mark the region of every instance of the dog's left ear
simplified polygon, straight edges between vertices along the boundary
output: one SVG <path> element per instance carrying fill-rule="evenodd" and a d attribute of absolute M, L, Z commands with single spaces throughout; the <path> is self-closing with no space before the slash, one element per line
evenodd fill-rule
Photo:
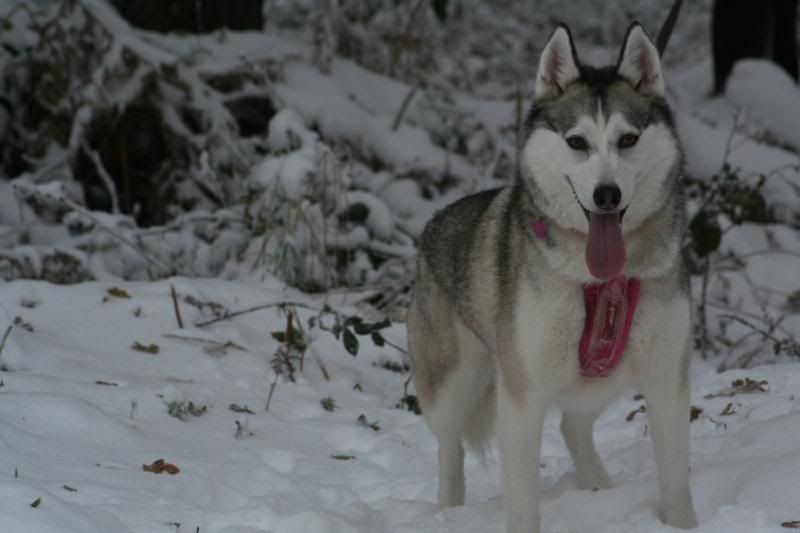
<path fill-rule="evenodd" d="M 662 97 L 665 93 L 665 85 L 663 80 L 659 54 L 656 47 L 639 22 L 633 22 L 629 28 L 617 64 L 617 73 L 631 82 L 637 91 L 654 93 Z"/>

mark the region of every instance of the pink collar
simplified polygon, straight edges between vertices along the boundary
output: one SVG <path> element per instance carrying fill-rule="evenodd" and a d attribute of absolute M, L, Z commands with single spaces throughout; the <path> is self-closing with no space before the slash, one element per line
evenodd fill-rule
<path fill-rule="evenodd" d="M 588 378 L 606 377 L 617 367 L 626 346 L 634 314 L 638 300 L 640 283 L 638 279 L 619 276 L 606 282 L 588 283 L 583 287 L 586 317 L 579 349 L 579 362 L 581 375 Z M 547 219 L 539 217 L 530 224 L 536 239 L 544 239 L 548 228 Z"/>

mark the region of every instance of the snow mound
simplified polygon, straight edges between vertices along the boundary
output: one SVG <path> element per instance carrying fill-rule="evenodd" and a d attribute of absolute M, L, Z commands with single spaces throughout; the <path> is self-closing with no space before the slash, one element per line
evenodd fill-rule
<path fill-rule="evenodd" d="M 780 67 L 771 61 L 748 59 L 737 62 L 726 85 L 725 96 L 736 106 L 746 111 L 750 119 L 768 132 L 778 141 L 790 146 L 796 150 L 800 150 L 800 91 L 794 80 Z"/>

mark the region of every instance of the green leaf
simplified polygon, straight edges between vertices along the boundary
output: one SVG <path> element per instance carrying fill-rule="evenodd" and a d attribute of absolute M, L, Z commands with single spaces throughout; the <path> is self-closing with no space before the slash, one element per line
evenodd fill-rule
<path fill-rule="evenodd" d="M 694 249 L 699 256 L 704 257 L 717 250 L 721 242 L 722 234 L 720 226 L 715 217 L 704 211 L 699 211 L 693 218 L 690 224 L 690 230 Z"/>
<path fill-rule="evenodd" d="M 357 338 L 352 331 L 348 328 L 344 328 L 343 331 L 343 338 L 342 338 L 345 349 L 353 356 L 357 355 L 359 347 L 359 342 Z"/>
<path fill-rule="evenodd" d="M 321 405 L 325 411 L 332 412 L 338 407 L 334 399 L 330 397 L 327 397 L 320 400 Z"/>
<path fill-rule="evenodd" d="M 379 332 L 375 331 L 373 331 L 371 335 L 371 338 L 373 342 L 376 346 L 381 347 L 385 345 L 385 341 L 383 337 Z"/>
<path fill-rule="evenodd" d="M 370 334 L 373 328 L 371 324 L 362 322 L 363 321 L 358 321 L 354 323 L 353 322 L 352 327 L 356 334 L 361 335 L 365 335 Z"/>
<path fill-rule="evenodd" d="M 383 320 L 372 325 L 373 331 L 375 331 L 386 328 L 390 326 L 391 326 L 391 322 L 388 318 Z"/>
<path fill-rule="evenodd" d="M 271 336 L 277 341 L 281 343 L 285 343 L 286 337 L 286 335 L 284 331 L 273 331 L 272 333 L 271 331 Z"/>

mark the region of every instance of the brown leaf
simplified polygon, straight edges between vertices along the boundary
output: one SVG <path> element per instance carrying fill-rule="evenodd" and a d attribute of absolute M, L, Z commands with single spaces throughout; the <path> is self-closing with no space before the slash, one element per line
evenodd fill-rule
<path fill-rule="evenodd" d="M 118 386 L 118 384 L 114 382 L 110 382 L 101 380 L 97 380 L 96 379 L 95 384 L 99 385 L 108 386 Z"/>
<path fill-rule="evenodd" d="M 234 412 L 239 413 L 255 414 L 255 412 L 245 405 L 243 406 L 238 405 L 240 404 L 233 403 L 229 405 L 229 409 Z"/>
<path fill-rule="evenodd" d="M 696 421 L 703 413 L 703 409 L 696 406 L 691 406 L 690 413 L 690 423 Z"/>
<path fill-rule="evenodd" d="M 148 472 L 152 472 L 158 474 L 165 472 L 171 475 L 174 475 L 180 472 L 179 468 L 173 464 L 167 463 L 162 459 L 158 459 L 150 465 L 143 465 L 143 470 Z"/>
<path fill-rule="evenodd" d="M 77 489 L 74 488 L 68 485 L 63 485 L 62 488 L 67 491 L 70 492 L 77 492 Z"/>
<path fill-rule="evenodd" d="M 645 405 L 642 405 L 636 409 L 631 411 L 626 417 L 626 421 L 628 422 L 632 422 L 637 414 L 640 413 L 645 413 L 647 410 Z"/>
<path fill-rule="evenodd" d="M 743 379 L 737 379 L 732 382 L 730 387 L 723 389 L 719 392 L 706 395 L 704 398 L 709 399 L 719 397 L 731 397 L 740 394 L 765 393 L 768 392 L 768 382 L 764 380 L 757 381 L 750 378 Z"/>
<path fill-rule="evenodd" d="M 736 413 L 736 411 L 732 403 L 729 402 L 725 407 L 720 413 L 720 416 L 730 416 Z"/>
<path fill-rule="evenodd" d="M 14 325 L 23 329 L 24 329 L 29 332 L 33 332 L 34 330 L 33 326 L 29 323 L 24 321 L 20 316 L 16 316 L 13 321 L 13 325 Z"/>
<path fill-rule="evenodd" d="M 40 505 L 42 500 L 41 497 L 39 497 L 35 499 L 30 505 L 32 508 L 36 508 Z"/>
<path fill-rule="evenodd" d="M 350 455 L 340 455 L 332 454 L 330 457 L 333 459 L 341 461 L 345 461 L 354 460 L 356 456 Z"/>
<path fill-rule="evenodd" d="M 131 298 L 130 294 L 125 290 L 118 287 L 112 287 L 107 290 L 107 294 L 114 297 L 119 298 Z"/>
<path fill-rule="evenodd" d="M 158 345 L 153 343 L 146 345 L 142 344 L 136 340 L 131 347 L 133 350 L 146 353 L 153 354 L 158 354 L 160 349 Z"/>
<path fill-rule="evenodd" d="M 780 524 L 783 528 L 792 529 L 800 529 L 800 520 L 795 520 L 791 521 L 787 521 Z"/>
<path fill-rule="evenodd" d="M 373 422 L 368 421 L 368 420 L 364 414 L 360 414 L 357 420 L 358 425 L 371 429 L 376 432 L 380 431 L 380 427 L 377 421 Z"/>

